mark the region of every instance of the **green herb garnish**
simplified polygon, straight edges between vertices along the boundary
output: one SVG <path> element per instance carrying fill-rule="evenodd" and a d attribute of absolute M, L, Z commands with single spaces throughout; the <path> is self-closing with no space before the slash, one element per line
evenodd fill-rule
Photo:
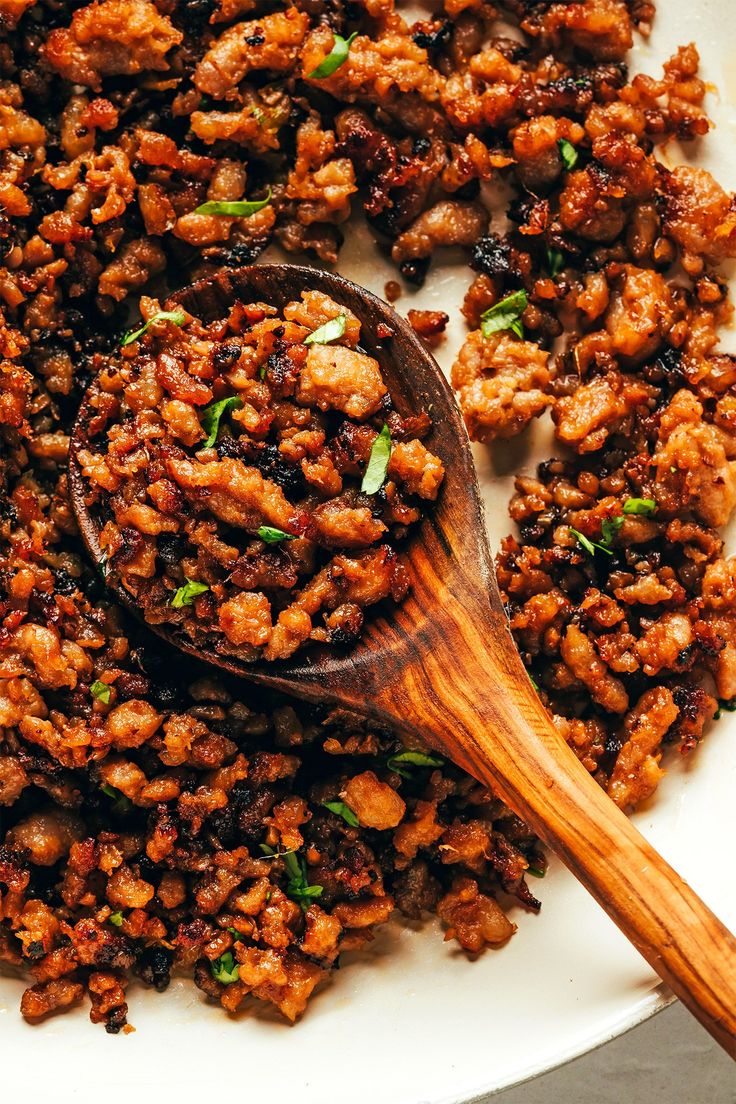
<path fill-rule="evenodd" d="M 215 444 L 218 436 L 220 423 L 223 416 L 227 411 L 242 407 L 242 400 L 237 396 L 231 396 L 213 403 L 203 409 L 201 416 L 202 427 L 208 435 L 203 447 L 210 448 Z"/>
<path fill-rule="evenodd" d="M 225 985 L 229 985 L 238 981 L 239 975 L 239 967 L 236 963 L 233 955 L 231 951 L 227 951 L 218 958 L 210 962 L 210 968 L 212 976 L 215 980 Z"/>
<path fill-rule="evenodd" d="M 547 266 L 550 276 L 554 279 L 562 270 L 565 263 L 565 258 L 563 253 L 559 250 L 547 247 L 546 252 Z"/>
<path fill-rule="evenodd" d="M 722 712 L 736 712 L 736 699 L 727 700 L 719 699 L 718 702 L 718 708 L 714 715 L 714 720 L 720 719 Z"/>
<path fill-rule="evenodd" d="M 100 788 L 103 793 L 114 801 L 113 812 L 120 814 L 127 812 L 132 806 L 131 801 L 122 793 L 108 783 L 104 783 Z"/>
<path fill-rule="evenodd" d="M 157 312 L 137 330 L 128 332 L 124 334 L 120 341 L 120 346 L 124 347 L 135 341 L 140 337 L 156 322 L 165 320 L 170 321 L 181 327 L 186 322 L 186 313 L 181 309 L 177 309 L 173 311 L 161 311 Z"/>
<path fill-rule="evenodd" d="M 295 540 L 296 536 L 274 527 L 268 526 L 260 526 L 257 532 L 257 536 L 266 543 L 278 543 L 285 540 Z"/>
<path fill-rule="evenodd" d="M 261 844 L 260 849 L 266 856 L 276 858 L 283 858 L 285 868 L 289 878 L 286 889 L 287 896 L 298 902 L 305 912 L 312 900 L 321 896 L 323 892 L 323 887 L 319 885 L 309 886 L 306 863 L 303 857 L 298 857 L 293 850 L 280 852 L 265 844 Z"/>
<path fill-rule="evenodd" d="M 322 895 L 324 888 L 320 885 L 309 885 L 306 863 L 304 857 L 298 857 L 292 852 L 286 852 L 284 858 L 284 864 L 289 877 L 286 889 L 286 895 L 299 903 L 305 913 L 312 901 Z"/>
<path fill-rule="evenodd" d="M 387 761 L 387 767 L 404 778 L 412 778 L 412 772 L 409 768 L 413 766 L 422 767 L 441 767 L 445 764 L 441 758 L 416 751 L 404 751 L 393 755 Z"/>
<path fill-rule="evenodd" d="M 341 801 L 326 801 L 321 804 L 327 809 L 336 815 L 341 817 L 349 826 L 356 827 L 360 826 L 358 818 L 354 812 L 348 805 Z"/>
<path fill-rule="evenodd" d="M 117 912 L 113 913 L 108 917 L 110 923 L 117 927 L 121 927 L 124 919 L 122 911 Z"/>
<path fill-rule="evenodd" d="M 208 585 L 197 581 L 187 579 L 186 585 L 178 588 L 170 604 L 172 608 L 178 609 L 192 604 L 194 598 L 210 589 Z"/>
<path fill-rule="evenodd" d="M 559 139 L 558 146 L 563 164 L 568 171 L 571 171 L 576 165 L 579 159 L 579 155 L 577 150 L 573 144 L 566 139 Z"/>
<path fill-rule="evenodd" d="M 392 447 L 389 426 L 385 424 L 374 441 L 372 446 L 368 464 L 361 483 L 361 492 L 368 494 L 374 494 L 379 491 L 385 480 Z"/>
<path fill-rule="evenodd" d="M 340 314 L 325 323 L 316 330 L 311 333 L 304 341 L 304 345 L 321 344 L 327 344 L 337 340 L 344 335 L 346 326 L 347 318 L 346 314 Z"/>
<path fill-rule="evenodd" d="M 90 687 L 91 694 L 105 705 L 109 704 L 111 697 L 111 689 L 110 685 L 100 680 L 96 680 Z"/>
<path fill-rule="evenodd" d="M 657 504 L 654 499 L 642 498 L 628 498 L 623 505 L 623 510 L 624 514 L 629 514 L 645 516 L 652 516 L 656 512 Z"/>
<path fill-rule="evenodd" d="M 528 297 L 523 289 L 512 293 L 492 306 L 481 315 L 481 330 L 484 337 L 490 337 L 493 333 L 509 329 L 520 338 L 524 339 L 524 331 L 521 316 L 528 304 Z"/>
<path fill-rule="evenodd" d="M 620 530 L 624 520 L 623 516 L 619 515 L 603 520 L 601 527 L 602 538 L 601 545 L 604 549 L 608 549 Z"/>
<path fill-rule="evenodd" d="M 346 39 L 335 33 L 334 37 L 334 44 L 331 51 L 317 67 L 307 75 L 309 79 L 322 79 L 330 76 L 347 60 L 351 43 L 358 34 L 354 32 Z"/>
<path fill-rule="evenodd" d="M 248 201 L 244 200 L 232 201 L 207 201 L 196 208 L 193 213 L 207 215 L 216 215 L 240 218 L 249 217 L 263 209 L 271 202 L 272 194 L 270 186 L 267 195 L 263 200 Z"/>
<path fill-rule="evenodd" d="M 568 526 L 570 532 L 572 533 L 583 548 L 589 555 L 594 556 L 596 549 L 604 552 L 608 555 L 613 555 L 612 551 L 602 543 L 594 542 L 574 528 L 570 526 Z"/>
<path fill-rule="evenodd" d="M 525 872 L 526 873 L 533 876 L 537 878 L 544 878 L 546 871 L 542 869 L 534 867 L 530 865 L 527 868 Z"/>
<path fill-rule="evenodd" d="M 235 942 L 243 941 L 244 937 L 242 933 L 236 928 L 229 925 L 226 929 L 229 933 L 233 935 Z"/>

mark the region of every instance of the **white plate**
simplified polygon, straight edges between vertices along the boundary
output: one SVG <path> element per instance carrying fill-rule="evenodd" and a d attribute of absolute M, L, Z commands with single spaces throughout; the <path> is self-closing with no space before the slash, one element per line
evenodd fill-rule
<path fill-rule="evenodd" d="M 643 961 L 566 871 L 554 862 L 545 881 L 534 885 L 545 903 L 540 917 L 513 911 L 520 930 L 507 947 L 470 964 L 432 923 L 414 931 L 393 923 L 378 936 L 370 952 L 351 957 L 295 1027 L 251 1014 L 231 1019 L 207 1003 L 191 982 L 176 981 L 164 996 L 131 986 L 129 1015 L 137 1033 L 113 1038 L 91 1025 L 82 1009 L 32 1028 L 17 1013 L 22 983 L 0 977 L 0 1081 L 6 1099 L 40 1100 L 49 1092 L 55 1102 L 113 1100 L 201 1102 L 225 1088 L 230 1099 L 295 1104 L 452 1104 L 466 1103 L 553 1067 L 621 1033 L 662 1007 L 670 997 Z M 702 747 L 684 763 L 676 754 L 650 808 L 637 816 L 638 825 L 723 919 L 736 929 L 736 886 L 731 853 L 736 831 L 736 715 L 727 714 L 709 733 Z M 705 74 L 721 91 L 709 104 L 718 128 L 703 142 L 702 161 L 725 185 L 736 186 L 736 113 L 727 101 L 736 97 L 735 55 L 736 11 L 721 0 L 660 0 L 660 17 L 650 46 L 636 50 L 632 65 L 655 73 L 656 63 L 682 42 L 698 40 Z M 514 472 L 551 453 L 548 432 L 541 424 L 531 440 L 506 444 L 493 458 L 486 449 L 476 452 L 494 544 L 509 530 L 506 507 Z M 464 263 L 433 268 L 426 288 L 397 305 L 453 310 L 453 327 L 440 359 L 447 369 L 463 334 L 456 312 L 470 277 Z M 393 273 L 378 259 L 367 232 L 351 238 L 341 257 L 340 271 L 380 292 Z M 671 147 L 666 157 L 681 156 Z"/>

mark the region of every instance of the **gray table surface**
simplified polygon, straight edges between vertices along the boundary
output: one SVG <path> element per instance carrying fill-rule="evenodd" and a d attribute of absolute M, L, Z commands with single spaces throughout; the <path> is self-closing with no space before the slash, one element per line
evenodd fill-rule
<path fill-rule="evenodd" d="M 561 1068 L 526 1084 L 488 1098 L 489 1104 L 642 1104 L 736 1104 L 736 1066 L 679 1004 L 675 1004 L 615 1041 Z"/>

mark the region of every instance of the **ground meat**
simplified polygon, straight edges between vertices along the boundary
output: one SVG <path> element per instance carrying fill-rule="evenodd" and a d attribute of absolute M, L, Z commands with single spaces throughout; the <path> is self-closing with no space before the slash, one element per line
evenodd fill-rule
<path fill-rule="evenodd" d="M 136 597 L 149 623 L 169 626 L 189 641 L 245 660 L 286 658 L 308 640 L 352 644 L 363 628 L 362 607 L 392 596 L 398 601 L 406 593 L 405 572 L 385 538 L 421 516 L 414 502 L 436 499 L 445 472 L 442 464 L 418 438 L 390 443 L 381 474 L 392 492 L 379 501 L 349 480 L 364 475 L 379 438 L 390 400 L 377 360 L 354 348 L 360 340 L 360 322 L 325 295 L 307 291 L 301 300 L 286 305 L 282 317 L 264 304 L 238 304 L 229 318 L 205 325 L 195 319 L 157 323 L 157 303 L 144 301 L 142 308 L 155 327 L 106 363 L 90 398 L 98 429 L 88 433 L 78 459 L 98 520 L 100 553 L 107 559 L 106 577 Z M 118 711 L 144 710 L 146 703 L 129 701 L 114 708 L 106 723 L 115 748 L 135 747 L 151 738 L 161 721 L 156 713 L 117 725 Z M 363 433 L 366 446 L 359 465 L 339 471 L 335 461 L 341 440 Z M 304 497 L 302 475 L 331 497 Z M 338 321 L 343 333 L 319 343 L 322 330 Z M 328 438 L 325 411 L 343 416 Z M 358 553 L 349 560 L 330 555 L 341 548 Z M 217 424 L 208 421 L 208 410 L 220 415 Z M 378 555 L 359 554 L 380 544 Z M 146 455 L 137 445 L 147 439 Z"/>
<path fill-rule="evenodd" d="M 657 75 L 628 76 L 624 59 L 635 29 L 647 34 L 655 9 L 647 0 L 508 1 L 514 40 L 487 37 L 497 11 L 479 0 L 448 0 L 441 15 L 412 25 L 386 1 L 264 9 L 252 0 L 56 3 L 0 0 L 0 896 L 0 955 L 31 975 L 21 1010 L 32 1021 L 90 996 L 92 1019 L 115 1033 L 127 1022 L 126 982 L 132 973 L 162 992 L 176 968 L 232 1013 L 250 996 L 294 1020 L 345 949 L 363 946 L 397 908 L 415 920 L 433 910 L 471 955 L 513 933 L 495 897 L 501 892 L 536 910 L 523 872 L 545 868 L 536 840 L 498 801 L 452 766 L 402 765 L 397 737 L 348 714 L 265 697 L 174 655 L 115 607 L 104 577 L 117 567 L 156 611 L 208 626 L 231 655 L 288 655 L 310 638 L 344 647 L 361 635 L 365 605 L 404 596 L 410 580 L 393 543 L 441 488 L 442 466 L 421 439 L 430 421 L 399 418 L 349 311 L 339 345 L 305 347 L 302 339 L 341 311 L 311 289 L 283 315 L 234 313 L 219 329 L 154 321 L 140 343 L 117 347 L 141 296 L 146 320 L 170 291 L 202 275 L 254 261 L 273 238 L 286 250 L 336 265 L 351 213 L 361 213 L 406 282 L 420 285 L 448 245 L 475 270 L 463 311 L 472 329 L 453 370 L 468 429 L 480 440 L 508 439 L 551 408 L 557 437 L 574 455 L 519 476 L 510 512 L 520 534 L 502 543 L 497 570 L 515 639 L 559 734 L 613 799 L 627 809 L 653 793 L 669 746 L 693 752 L 719 704 L 700 679 L 709 674 L 724 708 L 736 695 L 736 584 L 717 531 L 734 507 L 735 362 L 715 348 L 731 304 L 715 263 L 734 254 L 733 198 L 700 168 L 665 169 L 654 143 L 703 137 L 709 128 L 696 48 L 682 46 Z M 83 389 L 96 374 L 103 385 L 89 430 L 113 452 L 82 457 L 103 507 L 108 556 L 89 564 L 69 510 L 66 450 Z M 385 420 L 393 445 L 382 494 L 365 496 L 358 485 Z M 224 412 L 215 448 L 204 450 L 203 408 L 237 392 L 243 405 Z M 411 319 L 426 341 L 441 337 L 445 315 L 415 311 Z M 337 40 L 352 38 L 346 60 L 326 77 L 315 74 Z M 209 587 L 177 612 L 167 602 L 188 577 Z M 484 200 L 489 186 L 508 206 L 490 234 Z M 253 535 L 264 520 L 295 538 L 268 545 Z M 261 205 L 202 212 L 202 203 Z"/>
<path fill-rule="evenodd" d="M 532 343 L 521 341 L 503 333 L 486 340 L 478 329 L 468 336 L 452 369 L 452 383 L 457 390 L 466 425 L 472 439 L 484 441 L 513 436 L 541 414 L 553 400 L 547 390 L 552 377 L 548 364 L 549 354 Z"/>
<path fill-rule="evenodd" d="M 69 28 L 59 28 L 50 34 L 45 47 L 45 56 L 50 65 L 71 82 L 89 86 L 99 92 L 104 77 L 138 74 L 146 70 L 166 70 L 169 64 L 165 56 L 171 48 L 182 41 L 183 35 L 147 0 L 103 0 L 75 11 Z"/>

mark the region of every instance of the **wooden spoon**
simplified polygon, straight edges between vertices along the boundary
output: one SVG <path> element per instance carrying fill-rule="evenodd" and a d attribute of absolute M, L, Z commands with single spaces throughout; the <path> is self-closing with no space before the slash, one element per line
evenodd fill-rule
<path fill-rule="evenodd" d="M 482 506 L 467 435 L 452 394 L 437 365 L 406 322 L 371 293 L 332 273 L 291 265 L 262 265 L 223 273 L 180 291 L 173 300 L 206 321 L 224 316 L 235 301 L 263 300 L 280 307 L 309 288 L 323 291 L 354 312 L 362 324 L 363 347 L 378 360 L 399 412 L 431 411 L 434 429 L 428 446 L 443 459 L 447 472 L 437 505 L 427 513 L 407 549 L 413 588 L 400 607 L 368 616 L 363 640 L 347 653 L 314 646 L 288 662 L 249 665 L 194 648 L 174 632 L 150 626 L 177 647 L 257 683 L 316 702 L 340 704 L 430 745 L 495 791 L 550 845 L 667 984 L 727 1051 L 736 1058 L 736 940 L 599 787 L 553 727 L 520 660 L 504 614 L 488 546 Z M 70 455 L 71 498 L 83 537 L 97 563 L 101 559 L 97 525 L 88 509 L 76 452 L 84 445 L 89 412 L 85 398 L 73 434 Z M 379 340 L 376 328 L 383 322 L 394 336 Z M 120 599 L 131 608 L 131 595 L 117 588 Z"/>

